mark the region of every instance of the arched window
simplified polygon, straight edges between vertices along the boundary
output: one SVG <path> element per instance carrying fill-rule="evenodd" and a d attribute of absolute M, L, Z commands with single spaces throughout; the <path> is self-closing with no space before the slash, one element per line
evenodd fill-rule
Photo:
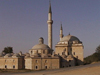
<path fill-rule="evenodd" d="M 5 65 L 5 68 L 7 68 L 7 65 Z"/>
<path fill-rule="evenodd" d="M 47 66 L 45 66 L 45 69 L 47 69 Z"/>
<path fill-rule="evenodd" d="M 32 50 L 31 53 L 32 55 Z"/>
<path fill-rule="evenodd" d="M 38 66 L 35 66 L 35 69 L 38 69 Z"/>
<path fill-rule="evenodd" d="M 73 55 L 75 55 L 75 52 L 73 52 Z"/>
<path fill-rule="evenodd" d="M 13 69 L 15 69 L 15 65 L 13 65 Z"/>

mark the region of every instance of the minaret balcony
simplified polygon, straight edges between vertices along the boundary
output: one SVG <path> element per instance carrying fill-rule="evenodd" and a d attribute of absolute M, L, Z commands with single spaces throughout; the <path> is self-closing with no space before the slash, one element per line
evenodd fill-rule
<path fill-rule="evenodd" d="M 47 23 L 49 24 L 53 24 L 53 20 L 48 20 Z"/>

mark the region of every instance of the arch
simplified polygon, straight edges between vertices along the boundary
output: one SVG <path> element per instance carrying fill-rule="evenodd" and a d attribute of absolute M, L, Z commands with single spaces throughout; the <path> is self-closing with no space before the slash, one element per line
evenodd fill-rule
<path fill-rule="evenodd" d="M 35 66 L 35 69 L 38 69 L 38 66 Z"/>
<path fill-rule="evenodd" d="M 45 66 L 45 69 L 47 69 L 47 66 Z"/>
<path fill-rule="evenodd" d="M 13 65 L 13 69 L 15 69 L 15 65 Z"/>

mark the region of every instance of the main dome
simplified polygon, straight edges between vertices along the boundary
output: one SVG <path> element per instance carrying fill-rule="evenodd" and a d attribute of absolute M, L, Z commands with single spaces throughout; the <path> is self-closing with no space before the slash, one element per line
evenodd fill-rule
<path fill-rule="evenodd" d="M 44 49 L 42 50 L 46 49 L 50 49 L 48 45 L 42 44 L 38 44 L 34 46 L 33 45 L 32 49 Z"/>
<path fill-rule="evenodd" d="M 70 35 L 68 35 L 64 37 L 60 40 L 61 42 L 68 41 L 76 41 L 80 42 L 80 40 L 76 37 L 69 34 Z"/>
<path fill-rule="evenodd" d="M 39 39 L 39 44 L 36 45 L 31 48 L 35 50 L 42 49 L 44 50 L 45 49 L 50 49 L 48 45 L 44 44 L 44 40 L 41 36 Z"/>

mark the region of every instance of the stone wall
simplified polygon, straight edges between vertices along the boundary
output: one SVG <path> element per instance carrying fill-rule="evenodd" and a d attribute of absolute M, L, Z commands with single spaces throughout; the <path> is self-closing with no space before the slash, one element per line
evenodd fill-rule
<path fill-rule="evenodd" d="M 36 58 L 37 57 L 31 58 L 32 57 L 29 58 L 25 58 L 25 69 L 39 70 L 44 69 L 56 69 L 60 68 L 60 59 L 58 57 L 56 58 L 49 57 L 45 58 L 38 57 Z"/>
<path fill-rule="evenodd" d="M 77 59 L 78 64 L 82 65 L 83 63 L 83 46 L 73 46 L 72 48 L 72 52 L 73 56 Z"/>
<path fill-rule="evenodd" d="M 14 58 L 10 57 L 6 58 L 1 57 L 0 60 L 0 69 L 22 69 L 22 63 L 23 65 L 22 61 L 22 58 Z"/>
<path fill-rule="evenodd" d="M 68 54 L 68 50 L 67 46 L 55 46 L 55 54 L 56 54 L 62 55 L 62 51 L 63 53 L 65 49 L 66 50 L 65 53 L 67 56 Z"/>

